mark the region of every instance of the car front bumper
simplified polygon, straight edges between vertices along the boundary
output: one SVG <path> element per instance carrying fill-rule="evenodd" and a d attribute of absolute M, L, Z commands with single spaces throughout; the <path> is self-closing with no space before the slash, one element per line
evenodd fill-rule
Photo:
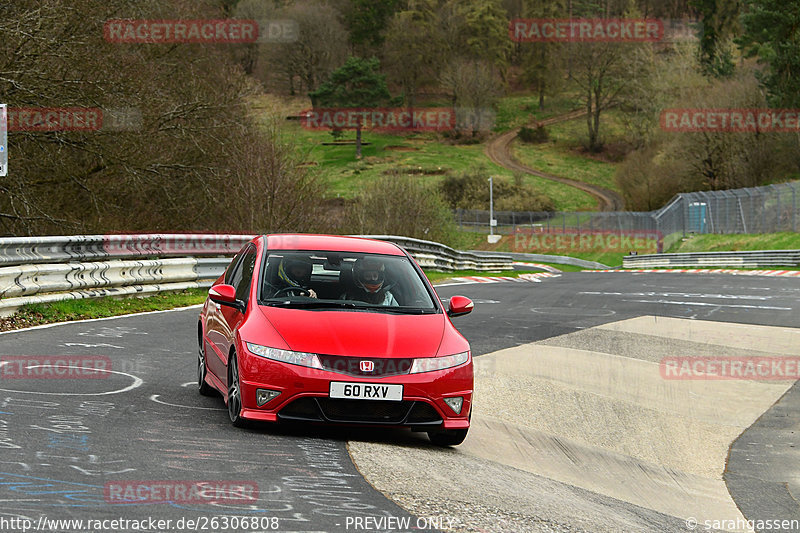
<path fill-rule="evenodd" d="M 248 419 L 272 422 L 281 421 L 296 421 L 331 424 L 398 426 L 421 430 L 430 429 L 468 429 L 473 395 L 473 368 L 471 356 L 468 362 L 457 367 L 430 372 L 379 377 L 364 377 L 282 363 L 248 353 L 245 358 L 240 358 L 240 385 L 243 405 L 242 416 Z M 337 399 L 329 397 L 331 381 L 385 385 L 398 384 L 403 386 L 402 401 L 358 399 Z M 256 392 L 259 388 L 281 392 L 278 396 L 259 407 L 256 400 Z M 461 410 L 456 414 L 443 399 L 457 396 L 464 398 Z"/>

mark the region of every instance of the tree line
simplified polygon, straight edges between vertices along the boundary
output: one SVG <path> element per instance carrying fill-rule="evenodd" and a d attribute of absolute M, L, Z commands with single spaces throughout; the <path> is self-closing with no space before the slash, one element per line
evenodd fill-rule
<path fill-rule="evenodd" d="M 0 179 L 0 233 L 7 235 L 111 231 L 331 231 L 338 215 L 322 199 L 326 190 L 303 162 L 303 155 L 282 132 L 282 110 L 254 117 L 247 101 L 265 90 L 290 95 L 325 94 L 326 82 L 353 57 L 372 63 L 386 81 L 387 93 L 398 105 L 417 106 L 445 102 L 459 108 L 492 109 L 503 94 L 535 94 L 540 108 L 567 94 L 586 110 L 586 150 L 605 154 L 607 113 L 614 108 L 624 125 L 624 161 L 616 178 L 631 209 L 655 209 L 676 192 L 758 185 L 798 173 L 798 135 L 758 132 L 748 134 L 664 132 L 659 126 L 659 112 L 668 107 L 798 107 L 800 100 L 800 11 L 795 3 L 778 0 L 295 0 L 47 0 L 17 0 L 0 3 L 0 101 L 14 108 L 65 108 L 136 109 L 140 116 L 133 126 L 86 131 L 9 131 L 10 175 Z M 225 17 L 296 21 L 298 33 L 293 41 L 218 45 L 176 43 L 146 44 L 111 43 L 103 38 L 103 23 L 114 18 L 211 20 Z M 583 17 L 657 18 L 690 24 L 692 38 L 662 43 L 521 43 L 509 38 L 509 21 L 516 18 L 579 18 Z M 464 133 L 466 143 L 483 134 L 477 128 Z M 534 191 L 520 195 L 547 206 Z"/>
<path fill-rule="evenodd" d="M 607 157 L 625 160 L 616 178 L 630 209 L 647 210 L 661 206 L 677 192 L 754 186 L 797 175 L 800 161 L 797 135 L 770 132 L 710 133 L 664 132 L 659 122 L 661 112 L 672 107 L 719 108 L 796 108 L 800 102 L 800 19 L 796 3 L 777 0 L 403 0 L 277 1 L 239 0 L 234 11 L 251 16 L 291 17 L 299 22 L 300 38 L 297 42 L 251 50 L 248 61 L 251 72 L 273 90 L 294 94 L 315 94 L 335 70 L 353 56 L 378 59 L 391 91 L 408 107 L 444 100 L 458 108 L 492 109 L 504 94 L 534 93 L 542 110 L 551 99 L 570 95 L 586 112 L 585 149 L 601 155 L 607 151 L 607 111 L 615 109 L 625 130 L 624 137 Z M 509 37 L 509 21 L 516 19 L 577 19 L 583 18 L 661 19 L 667 30 L 663 42 L 516 42 Z"/>

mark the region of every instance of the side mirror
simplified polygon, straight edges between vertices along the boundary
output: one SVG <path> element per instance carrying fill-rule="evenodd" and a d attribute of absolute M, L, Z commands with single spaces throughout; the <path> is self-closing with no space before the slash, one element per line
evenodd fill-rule
<path fill-rule="evenodd" d="M 237 308 L 241 307 L 240 303 L 236 298 L 235 294 L 236 290 L 233 286 L 226 284 L 220 284 L 211 287 L 208 292 L 210 298 L 213 302 Z"/>
<path fill-rule="evenodd" d="M 474 309 L 474 303 L 470 299 L 462 296 L 454 296 L 450 299 L 447 313 L 449 317 L 456 317 L 468 314 Z"/>

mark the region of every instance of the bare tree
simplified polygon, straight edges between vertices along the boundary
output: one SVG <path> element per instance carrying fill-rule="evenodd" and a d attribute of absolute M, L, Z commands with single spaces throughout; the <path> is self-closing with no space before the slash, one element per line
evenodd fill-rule
<path fill-rule="evenodd" d="M 440 79 L 442 86 L 452 94 L 453 102 L 457 112 L 457 125 L 459 129 L 471 133 L 474 138 L 480 132 L 486 132 L 493 126 L 494 108 L 499 97 L 502 93 L 502 85 L 492 65 L 483 60 L 459 58 L 454 60 L 443 69 Z"/>
<path fill-rule="evenodd" d="M 271 15 L 277 18 L 290 20 L 296 23 L 298 28 L 298 37 L 296 41 L 281 43 L 264 43 L 259 46 L 259 65 L 256 71 L 258 77 L 267 81 L 271 74 L 277 72 L 288 87 L 289 93 L 293 95 L 299 92 L 307 93 L 313 91 L 337 68 L 348 58 L 348 33 L 339 21 L 339 12 L 326 2 L 312 0 L 295 3 L 283 9 L 275 10 Z"/>
<path fill-rule="evenodd" d="M 601 133 L 601 118 L 604 111 L 619 104 L 636 80 L 645 77 L 649 58 L 645 45 L 633 43 L 603 42 L 577 43 L 572 50 L 572 79 L 582 94 L 582 99 L 587 112 L 588 148 L 592 151 L 601 151 L 603 144 Z"/>
<path fill-rule="evenodd" d="M 245 102 L 256 90 L 255 84 L 232 59 L 229 45 L 169 44 L 120 44 L 104 41 L 102 29 L 105 21 L 119 17 L 204 19 L 224 16 L 215 0 L 164 3 L 160 0 L 77 2 L 69 0 L 22 0 L 0 4 L 0 94 L 9 107 L 101 108 L 107 120 L 112 109 L 126 108 L 136 110 L 142 119 L 122 128 L 109 128 L 107 121 L 99 131 L 9 131 L 10 175 L 0 181 L 0 223 L 4 234 L 130 231 L 251 231 L 228 216 L 233 195 L 225 194 L 237 172 L 233 163 L 252 142 L 264 155 L 260 160 L 261 170 L 251 168 L 252 175 L 272 176 L 264 170 L 274 165 L 257 126 L 246 119 L 249 112 Z"/>
<path fill-rule="evenodd" d="M 416 102 L 416 92 L 421 85 L 434 79 L 441 60 L 440 52 L 442 43 L 436 22 L 436 16 L 433 6 L 424 3 L 414 9 L 395 13 L 389 23 L 384 43 L 384 66 L 387 72 L 389 81 L 402 87 L 407 104 L 412 108 Z"/>

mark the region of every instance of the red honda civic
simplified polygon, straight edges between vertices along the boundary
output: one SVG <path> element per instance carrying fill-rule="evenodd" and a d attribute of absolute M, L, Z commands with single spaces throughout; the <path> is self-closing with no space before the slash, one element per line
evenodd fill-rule
<path fill-rule="evenodd" d="M 242 427 L 248 421 L 287 421 L 355 425 L 398 426 L 427 432 L 432 443 L 457 446 L 465 439 L 470 423 L 473 386 L 473 367 L 469 344 L 449 320 L 472 311 L 474 305 L 467 297 L 453 296 L 445 310 L 432 286 L 414 259 L 394 243 L 351 237 L 306 235 L 270 235 L 254 238 L 234 258 L 222 276 L 213 285 L 199 317 L 198 389 L 204 395 L 222 393 L 233 425 Z"/>

